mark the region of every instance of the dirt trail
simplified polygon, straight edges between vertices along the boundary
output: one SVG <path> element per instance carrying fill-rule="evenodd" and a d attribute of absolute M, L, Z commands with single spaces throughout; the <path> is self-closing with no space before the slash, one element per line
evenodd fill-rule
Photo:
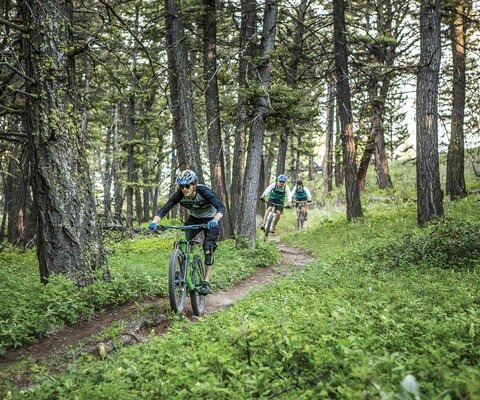
<path fill-rule="evenodd" d="M 92 344 L 92 337 L 110 324 L 117 321 L 124 321 L 128 324 L 124 337 L 124 345 L 147 340 L 143 333 L 151 331 L 151 326 L 141 324 L 137 321 L 141 310 L 146 307 L 153 306 L 163 309 L 168 310 L 168 300 L 163 298 L 151 298 L 138 303 L 131 303 L 108 310 L 86 322 L 75 324 L 39 341 L 32 345 L 14 349 L 9 349 L 0 359 L 0 370 L 25 359 L 32 363 L 40 364 L 50 371 L 55 372 L 68 362 L 67 353 L 77 346 L 77 352 L 86 351 L 96 354 L 99 343 Z M 223 308 L 227 308 L 252 290 L 266 285 L 278 279 L 293 273 L 312 260 L 311 257 L 297 249 L 283 244 L 277 243 L 282 256 L 281 261 L 277 264 L 261 269 L 254 275 L 227 291 L 216 292 L 208 296 L 205 311 L 206 316 Z M 154 329 L 157 334 L 163 333 L 169 327 L 170 323 L 167 313 L 156 318 Z M 23 370 L 15 380 L 19 387 L 29 387 L 32 373 Z M 196 320 L 188 308 L 186 313 L 190 320 Z M 128 326 L 133 320 L 135 328 Z"/>

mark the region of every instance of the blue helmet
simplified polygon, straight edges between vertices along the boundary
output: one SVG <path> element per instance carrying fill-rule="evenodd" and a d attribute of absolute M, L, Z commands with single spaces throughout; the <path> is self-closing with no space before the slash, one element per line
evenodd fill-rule
<path fill-rule="evenodd" d="M 191 170 L 184 170 L 178 175 L 177 182 L 178 185 L 183 185 L 192 184 L 197 182 L 197 177 L 195 172 Z"/>
<path fill-rule="evenodd" d="M 286 176 L 284 174 L 280 174 L 277 179 L 280 182 L 286 182 L 287 180 Z"/>

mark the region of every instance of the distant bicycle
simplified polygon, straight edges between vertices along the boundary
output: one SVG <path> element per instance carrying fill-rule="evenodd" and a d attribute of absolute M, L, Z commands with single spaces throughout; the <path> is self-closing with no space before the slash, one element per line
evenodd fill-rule
<path fill-rule="evenodd" d="M 194 229 L 204 229 L 208 226 L 205 224 L 198 224 L 196 225 L 181 226 L 171 225 L 159 225 L 157 231 L 173 229 L 183 231 L 183 237 L 175 242 L 173 248 L 169 261 L 168 278 L 168 290 L 171 309 L 176 313 L 183 313 L 185 307 L 187 291 L 190 295 L 190 299 L 192 310 L 194 315 L 199 316 L 203 314 L 205 306 L 205 296 L 201 295 L 199 291 L 204 280 L 205 270 L 202 258 L 199 251 L 197 254 L 195 247 L 200 247 L 201 243 L 194 240 L 187 240 L 186 231 Z"/>
<path fill-rule="evenodd" d="M 298 201 L 295 203 L 296 211 L 296 217 L 297 229 L 302 229 L 305 227 L 306 215 L 305 207 L 306 201 Z"/>
<path fill-rule="evenodd" d="M 276 217 L 277 208 L 277 204 L 273 204 L 267 216 L 264 228 L 264 238 L 266 241 L 270 232 L 271 234 L 271 229 L 273 225 L 273 223 Z M 266 203 L 265 199 L 261 199 L 262 201 Z"/>

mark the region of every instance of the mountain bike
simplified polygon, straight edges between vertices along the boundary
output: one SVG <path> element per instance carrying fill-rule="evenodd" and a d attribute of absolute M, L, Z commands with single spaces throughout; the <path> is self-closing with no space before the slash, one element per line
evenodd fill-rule
<path fill-rule="evenodd" d="M 204 280 L 205 270 L 202 257 L 196 249 L 201 246 L 201 242 L 187 239 L 186 231 L 196 229 L 204 229 L 208 226 L 204 224 L 182 226 L 172 225 L 158 225 L 157 231 L 173 229 L 183 231 L 183 237 L 175 241 L 169 262 L 168 277 L 168 290 L 171 309 L 176 313 L 183 313 L 185 307 L 187 291 L 189 293 L 192 310 L 194 315 L 199 316 L 203 314 L 205 303 L 205 296 L 201 295 L 199 291 Z"/>
<path fill-rule="evenodd" d="M 296 211 L 296 215 L 297 229 L 303 229 L 305 225 L 306 215 L 305 206 L 306 202 L 304 201 L 298 201 L 295 203 Z"/>
<path fill-rule="evenodd" d="M 264 228 L 264 237 L 265 241 L 267 239 L 274 222 L 275 218 L 276 218 L 277 206 L 276 204 L 273 204 L 269 212 L 268 213 Z M 268 204 L 264 199 L 261 200 Z"/>

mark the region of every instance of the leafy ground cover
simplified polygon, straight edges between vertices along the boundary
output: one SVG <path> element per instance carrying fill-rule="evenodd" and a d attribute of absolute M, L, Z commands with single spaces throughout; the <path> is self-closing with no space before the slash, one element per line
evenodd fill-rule
<path fill-rule="evenodd" d="M 207 398 L 224 399 L 269 398 L 292 399 L 395 399 L 399 398 L 450 399 L 476 399 L 480 397 L 480 343 L 479 334 L 480 294 L 478 237 L 480 230 L 478 221 L 479 204 L 474 196 L 466 200 L 449 204 L 446 218 L 422 228 L 416 227 L 414 206 L 408 202 L 366 205 L 366 217 L 350 224 L 326 207 L 313 215 L 314 223 L 306 230 L 300 232 L 292 229 L 281 240 L 308 250 L 318 259 L 302 272 L 261 290 L 256 290 L 227 310 L 210 315 L 193 325 L 179 318 L 165 335 L 152 338 L 148 343 L 127 348 L 98 360 L 86 355 L 71 365 L 69 371 L 61 375 L 49 376 L 36 388 L 23 391 L 11 390 L 8 399 L 110 399 Z M 285 213 L 281 229 L 293 224 L 293 214 Z"/>
<path fill-rule="evenodd" d="M 446 217 L 421 229 L 417 225 L 411 183 L 414 179 L 410 167 L 396 173 L 396 190 L 380 193 L 370 181 L 361 196 L 365 217 L 350 223 L 345 221 L 342 192 L 332 195 L 319 209 L 311 210 L 308 230 L 298 232 L 294 227 L 294 213 L 286 210 L 278 227 L 283 242 L 304 249 L 317 259 L 304 272 L 261 290 L 256 290 L 227 310 L 208 315 L 194 324 L 178 317 L 165 335 L 151 337 L 148 343 L 129 347 L 97 358 L 87 353 L 74 360 L 65 372 L 37 371 L 38 385 L 22 391 L 5 381 L 0 384 L 0 397 L 8 399 L 131 399 L 186 398 L 243 399 L 252 398 L 311 399 L 480 399 L 480 343 L 479 334 L 480 292 L 479 267 L 480 203 L 475 194 L 454 203 L 445 200 Z M 158 243 L 150 239 L 113 246 L 109 260 L 115 283 L 106 289 L 102 284 L 83 295 L 63 281 L 53 284 L 52 293 L 40 293 L 34 254 L 6 252 L 0 255 L 0 296 L 1 330 L 6 317 L 14 322 L 17 344 L 25 343 L 80 318 L 87 318 L 110 304 L 120 303 L 143 296 L 165 294 L 165 271 L 159 271 L 157 262 L 167 263 L 172 241 Z M 219 249 L 217 260 L 226 268 L 216 269 L 214 285 L 229 288 L 278 256 L 271 242 L 261 243 L 254 252 L 237 253 L 232 242 L 225 242 Z M 53 300 L 45 322 L 38 316 L 46 308 L 51 295 Z M 121 332 L 123 327 L 112 325 L 108 330 Z M 478 178 L 471 187 L 478 191 Z M 39 367 L 18 365 L 18 369 Z"/>
<path fill-rule="evenodd" d="M 39 338 L 50 335 L 73 323 L 90 318 L 108 307 L 153 296 L 165 296 L 167 289 L 167 270 L 169 257 L 175 236 L 163 235 L 134 240 L 129 240 L 111 246 L 109 260 L 109 267 L 112 277 L 110 283 L 99 279 L 94 284 L 84 288 L 78 288 L 69 281 L 60 276 L 52 278 L 48 285 L 39 284 L 38 265 L 34 250 L 22 251 L 6 250 L 0 253 L 0 357 L 8 347 L 17 347 L 31 343 Z M 232 240 L 221 243 L 217 252 L 218 267 L 211 281 L 218 289 L 225 289 L 246 278 L 259 268 L 266 266 L 278 259 L 278 253 L 272 243 L 259 242 L 257 249 L 235 252 L 235 257 L 230 257 L 235 248 Z"/>

